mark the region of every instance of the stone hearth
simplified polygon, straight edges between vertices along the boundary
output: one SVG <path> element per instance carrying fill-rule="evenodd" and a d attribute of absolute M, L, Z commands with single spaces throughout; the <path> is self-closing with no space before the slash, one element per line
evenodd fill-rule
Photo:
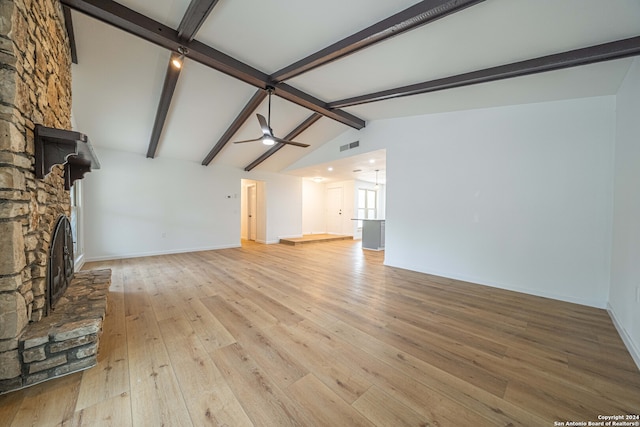
<path fill-rule="evenodd" d="M 0 393 L 14 390 L 67 374 L 85 369 L 96 365 L 98 344 L 106 311 L 108 291 L 111 281 L 111 270 L 97 270 L 76 272 L 69 287 L 51 314 L 37 322 L 29 324 L 24 332 L 18 340 L 18 350 L 0 353 L 0 377 L 9 379 L 0 381 Z"/>

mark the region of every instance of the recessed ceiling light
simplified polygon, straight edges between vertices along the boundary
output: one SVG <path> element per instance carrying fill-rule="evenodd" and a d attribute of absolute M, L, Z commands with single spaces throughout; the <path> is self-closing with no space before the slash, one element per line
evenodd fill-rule
<path fill-rule="evenodd" d="M 370 159 L 369 162 L 371 164 L 375 163 L 375 159 Z"/>
<path fill-rule="evenodd" d="M 329 171 L 333 171 L 333 166 L 332 168 L 331 166 L 326 169 Z"/>
<path fill-rule="evenodd" d="M 313 181 L 317 183 L 318 183 L 323 181 L 323 178 L 321 177 L 317 177 L 313 178 Z"/>

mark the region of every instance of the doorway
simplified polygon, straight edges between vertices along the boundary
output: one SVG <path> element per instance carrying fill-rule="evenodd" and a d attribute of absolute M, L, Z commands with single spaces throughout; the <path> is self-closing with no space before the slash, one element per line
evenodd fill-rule
<path fill-rule="evenodd" d="M 242 240 L 247 240 L 262 243 L 266 243 L 266 230 L 265 217 L 266 219 L 264 192 L 265 183 L 260 181 L 241 179 L 241 207 L 240 211 L 241 219 L 241 232 L 240 236 Z"/>
<path fill-rule="evenodd" d="M 257 232 L 257 222 L 256 211 L 257 199 L 256 184 L 251 184 L 246 187 L 247 195 L 247 239 L 254 241 L 256 240 Z"/>

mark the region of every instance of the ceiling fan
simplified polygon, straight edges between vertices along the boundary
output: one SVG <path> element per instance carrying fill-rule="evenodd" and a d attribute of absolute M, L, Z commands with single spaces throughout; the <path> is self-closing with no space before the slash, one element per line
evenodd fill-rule
<path fill-rule="evenodd" d="M 305 148 L 310 145 L 283 139 L 274 136 L 270 124 L 271 102 L 271 95 L 274 89 L 273 87 L 269 86 L 267 88 L 269 98 L 268 101 L 268 120 L 260 114 L 256 114 L 263 134 L 260 138 L 239 141 L 235 141 L 234 144 L 261 141 L 265 145 L 272 146 L 277 142 L 279 143 L 292 145 Z"/>

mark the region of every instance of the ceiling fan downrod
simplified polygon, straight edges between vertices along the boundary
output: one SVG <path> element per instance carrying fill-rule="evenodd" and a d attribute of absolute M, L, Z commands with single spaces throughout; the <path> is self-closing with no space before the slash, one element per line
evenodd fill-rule
<path fill-rule="evenodd" d="M 271 104 L 271 96 L 273 92 L 276 89 L 272 86 L 267 86 L 266 89 L 268 93 L 268 113 L 267 124 L 270 129 L 271 129 L 270 124 Z"/>

